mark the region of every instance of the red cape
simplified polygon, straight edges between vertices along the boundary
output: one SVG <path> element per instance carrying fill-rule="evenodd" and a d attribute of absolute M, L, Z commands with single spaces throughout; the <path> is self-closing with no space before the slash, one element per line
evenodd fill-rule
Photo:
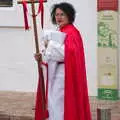
<path fill-rule="evenodd" d="M 90 109 L 87 87 L 86 73 L 84 55 L 84 51 L 83 46 L 82 39 L 78 30 L 72 25 L 67 25 L 60 29 L 61 32 L 65 32 L 67 35 L 65 41 L 65 86 L 64 109 L 64 120 L 91 120 L 91 116 Z M 40 108 L 42 108 L 42 102 L 41 104 L 42 95 L 40 85 L 40 81 L 42 80 L 39 80 L 38 85 L 36 100 L 35 113 L 35 120 L 44 120 L 42 119 L 46 116 L 47 118 L 47 111 L 44 111 Z"/>
<path fill-rule="evenodd" d="M 91 120 L 90 106 L 89 103 L 88 92 L 86 76 L 85 61 L 84 56 L 84 52 L 82 40 L 81 36 L 78 30 L 71 24 L 69 25 L 67 25 L 60 29 L 61 32 L 65 32 L 67 35 L 65 41 L 65 87 L 64 110 L 64 120 Z"/>

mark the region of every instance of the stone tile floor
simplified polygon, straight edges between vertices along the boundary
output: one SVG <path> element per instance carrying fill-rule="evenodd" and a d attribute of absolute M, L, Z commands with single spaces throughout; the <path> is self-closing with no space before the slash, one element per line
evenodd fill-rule
<path fill-rule="evenodd" d="M 24 92 L 18 92 L 4 91 L 0 91 L 0 120 L 34 120 L 34 109 L 33 111 L 35 99 L 35 95 L 34 93 Z M 92 120 L 97 120 L 97 112 L 96 114 L 97 108 L 110 108 L 111 110 L 111 120 L 120 120 L 120 100 L 118 101 L 109 101 L 101 100 L 97 100 L 96 97 L 90 97 L 90 102 L 92 114 Z"/>
<path fill-rule="evenodd" d="M 34 111 L 32 109 L 34 106 L 34 95 L 33 93 L 17 92 L 7 92 L 2 91 L 1 93 L 0 91 L 0 120 L 5 120 L 3 119 L 8 120 L 32 120 L 34 115 Z"/>

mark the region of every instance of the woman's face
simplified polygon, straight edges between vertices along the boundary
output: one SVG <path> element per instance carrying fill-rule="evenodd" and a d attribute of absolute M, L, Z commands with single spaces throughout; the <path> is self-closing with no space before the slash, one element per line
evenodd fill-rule
<path fill-rule="evenodd" d="M 57 8 L 55 14 L 55 19 L 58 26 L 59 24 L 59 27 L 63 27 L 65 25 L 69 24 L 69 20 L 66 14 L 65 15 L 65 11 L 64 13 L 61 9 Z"/>

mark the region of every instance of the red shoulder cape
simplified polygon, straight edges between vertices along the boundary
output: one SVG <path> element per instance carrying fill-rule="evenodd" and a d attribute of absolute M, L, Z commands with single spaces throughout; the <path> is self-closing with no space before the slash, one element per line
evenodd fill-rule
<path fill-rule="evenodd" d="M 90 106 L 89 103 L 88 92 L 86 76 L 85 61 L 84 56 L 84 52 L 82 40 L 81 36 L 77 29 L 72 25 L 68 25 L 60 29 L 61 32 L 65 32 L 67 35 L 65 41 L 65 87 L 64 110 L 64 120 L 91 120 Z"/>

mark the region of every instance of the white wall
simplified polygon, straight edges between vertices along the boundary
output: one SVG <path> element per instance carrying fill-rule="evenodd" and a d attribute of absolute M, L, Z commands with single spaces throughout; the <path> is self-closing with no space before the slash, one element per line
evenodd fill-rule
<path fill-rule="evenodd" d="M 37 86 L 37 66 L 33 56 L 34 51 L 34 38 L 32 30 L 28 32 L 26 32 L 22 29 L 6 29 L 0 28 L 0 57 L 1 55 L 0 62 L 0 90 L 25 91 L 35 91 Z M 96 18 L 97 14 L 96 7 L 97 7 L 96 2 L 95 0 L 92 1 L 88 0 L 81 1 L 77 0 L 69 0 L 70 1 L 69 2 L 73 4 L 76 9 L 77 13 L 75 24 L 80 31 L 83 37 L 83 40 L 85 48 L 86 65 L 87 69 L 88 84 L 89 90 L 89 94 L 92 96 L 96 96 L 97 92 L 97 78 L 96 57 L 96 52 L 97 32 L 97 22 Z M 9 12 L 0 11 L 0 17 L 1 21 L 0 26 L 5 25 L 17 26 L 21 26 L 25 23 L 23 23 L 23 17 L 22 10 L 21 5 L 17 6 L 15 11 Z M 51 22 L 49 16 L 49 12 L 51 5 L 59 1 L 57 0 L 48 0 L 48 1 L 45 5 L 45 29 L 50 28 L 52 28 Z M 40 31 L 39 19 L 38 20 L 38 27 Z M 13 20 L 10 22 L 8 22 L 8 19 Z M 31 26 L 32 25 L 32 21 L 30 21 Z M 67 2 L 68 0 L 63 0 Z"/>
<path fill-rule="evenodd" d="M 36 84 L 36 73 L 34 73 L 38 70 L 35 70 L 35 63 L 33 57 L 33 43 L 31 34 L 33 33 L 29 32 L 26 32 L 26 34 L 24 30 L 5 29 L 4 29 L 0 29 L 0 67 L 0 90 L 8 90 L 27 91 L 33 91 Z"/>

